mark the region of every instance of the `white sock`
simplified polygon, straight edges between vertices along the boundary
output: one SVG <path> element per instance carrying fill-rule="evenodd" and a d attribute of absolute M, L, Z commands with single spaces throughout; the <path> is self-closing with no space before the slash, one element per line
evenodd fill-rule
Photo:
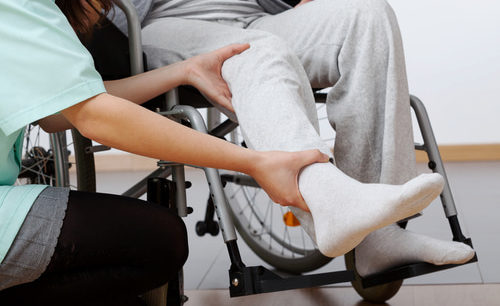
<path fill-rule="evenodd" d="M 296 214 L 310 236 L 315 237 L 319 250 L 326 256 L 335 257 L 345 254 L 361 242 L 369 233 L 417 213 L 427 206 L 441 192 L 444 182 L 440 174 L 423 174 L 402 185 L 364 184 L 357 181 L 346 175 L 333 165 L 317 163 L 306 167 L 299 176 L 299 189 L 311 212 L 314 226 L 314 232 L 312 232 L 310 218 L 307 213 L 300 213 Z"/>
<path fill-rule="evenodd" d="M 389 226 L 376 231 L 367 236 L 362 243 L 357 246 L 355 250 L 356 269 L 361 276 L 366 276 L 394 267 L 406 264 L 418 262 L 425 262 L 437 265 L 452 264 L 460 264 L 469 261 L 475 254 L 474 250 L 466 244 L 453 241 L 446 241 L 437 239 L 423 235 L 417 234 L 401 228 L 395 224 Z"/>

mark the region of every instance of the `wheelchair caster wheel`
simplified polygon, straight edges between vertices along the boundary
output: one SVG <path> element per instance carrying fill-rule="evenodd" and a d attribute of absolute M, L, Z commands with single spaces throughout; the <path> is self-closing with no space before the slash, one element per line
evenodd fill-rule
<path fill-rule="evenodd" d="M 355 266 L 355 261 L 354 250 L 353 250 L 344 255 L 345 262 L 347 270 L 353 271 L 355 276 L 353 281 L 350 282 L 354 288 L 361 297 L 365 300 L 372 303 L 384 303 L 395 295 L 399 290 L 402 285 L 403 280 L 399 280 L 392 282 L 371 287 L 367 288 L 363 287 L 360 275 L 357 272 Z"/>
<path fill-rule="evenodd" d="M 204 236 L 207 232 L 207 226 L 205 222 L 203 221 L 199 221 L 196 223 L 195 230 L 198 236 Z"/>
<path fill-rule="evenodd" d="M 219 227 L 218 223 L 214 221 L 214 222 L 209 225 L 208 228 L 208 232 L 213 236 L 217 236 L 219 232 Z"/>
<path fill-rule="evenodd" d="M 213 236 L 217 236 L 219 232 L 219 226 L 217 222 L 213 221 L 207 224 L 208 223 L 204 221 L 200 221 L 196 223 L 196 225 L 195 229 L 198 236 L 203 236 L 208 233 L 209 233 Z"/>
<path fill-rule="evenodd" d="M 181 295 L 181 303 L 182 305 L 188 301 L 189 299 L 189 297 L 185 295 Z"/>

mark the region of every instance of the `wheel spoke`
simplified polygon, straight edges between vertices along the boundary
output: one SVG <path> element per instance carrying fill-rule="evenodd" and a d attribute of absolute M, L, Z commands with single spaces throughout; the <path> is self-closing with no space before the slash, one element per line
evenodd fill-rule
<path fill-rule="evenodd" d="M 303 250 L 304 249 L 306 249 L 305 241 L 304 230 L 302 227 L 300 230 L 302 241 Z"/>
<path fill-rule="evenodd" d="M 269 235 L 269 249 L 272 249 L 272 235 Z M 271 209 L 271 220 L 274 220 L 273 217 L 273 213 L 274 209 Z M 271 222 L 271 227 L 272 225 L 272 221 Z M 272 203 L 272 200 L 268 200 L 271 201 Z"/>
<path fill-rule="evenodd" d="M 38 175 L 42 177 L 51 179 L 52 177 L 43 173 L 42 171 L 37 171 L 31 167 L 29 168 L 23 168 L 23 172 L 20 173 L 23 173 L 28 172 L 37 174 Z"/>
<path fill-rule="evenodd" d="M 269 211 L 272 210 L 272 204 L 273 204 L 271 200 L 269 200 L 267 204 L 267 206 L 263 221 L 261 224 L 261 233 L 263 234 L 268 231 L 266 231 L 266 227 L 264 226 L 266 222 L 268 215 L 269 215 Z M 272 220 L 270 220 L 271 224 L 271 228 L 272 226 Z"/>

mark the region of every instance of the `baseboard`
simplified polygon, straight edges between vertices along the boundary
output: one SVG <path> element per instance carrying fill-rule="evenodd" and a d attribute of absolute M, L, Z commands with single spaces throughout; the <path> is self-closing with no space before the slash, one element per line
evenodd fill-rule
<path fill-rule="evenodd" d="M 480 144 L 476 145 L 445 145 L 439 146 L 439 148 L 443 161 L 448 162 L 483 161 L 495 161 L 500 160 L 500 144 Z M 95 156 L 96 170 L 101 171 L 146 171 L 156 169 L 157 160 L 136 155 L 128 154 L 96 154 Z M 421 151 L 416 151 L 416 156 L 417 162 L 427 162 L 428 160 L 426 153 Z M 74 159 L 70 157 L 70 160 L 74 161 Z"/>
<path fill-rule="evenodd" d="M 479 161 L 496 161 L 500 160 L 500 144 L 475 144 L 473 145 L 443 145 L 439 146 L 439 150 L 442 158 L 444 162 L 456 162 Z M 416 156 L 417 162 L 427 162 L 428 160 L 426 153 L 422 151 L 416 151 Z"/>
<path fill-rule="evenodd" d="M 122 171 L 147 171 L 156 169 L 158 160 L 131 154 L 121 153 L 123 154 L 95 154 L 94 157 L 96 170 L 101 172 Z M 70 155 L 70 161 L 74 163 L 74 157 Z M 70 170 L 75 171 L 74 166 Z"/>

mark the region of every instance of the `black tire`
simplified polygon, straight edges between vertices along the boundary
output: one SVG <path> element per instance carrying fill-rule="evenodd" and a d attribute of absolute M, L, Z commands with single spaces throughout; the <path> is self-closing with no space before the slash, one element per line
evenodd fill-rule
<path fill-rule="evenodd" d="M 384 303 L 395 295 L 399 290 L 403 283 L 403 280 L 400 280 L 376 286 L 367 288 L 363 287 L 360 275 L 357 272 L 355 265 L 355 250 L 353 250 L 344 255 L 347 270 L 354 271 L 354 280 L 350 282 L 354 288 L 359 295 L 365 300 L 372 303 Z"/>

